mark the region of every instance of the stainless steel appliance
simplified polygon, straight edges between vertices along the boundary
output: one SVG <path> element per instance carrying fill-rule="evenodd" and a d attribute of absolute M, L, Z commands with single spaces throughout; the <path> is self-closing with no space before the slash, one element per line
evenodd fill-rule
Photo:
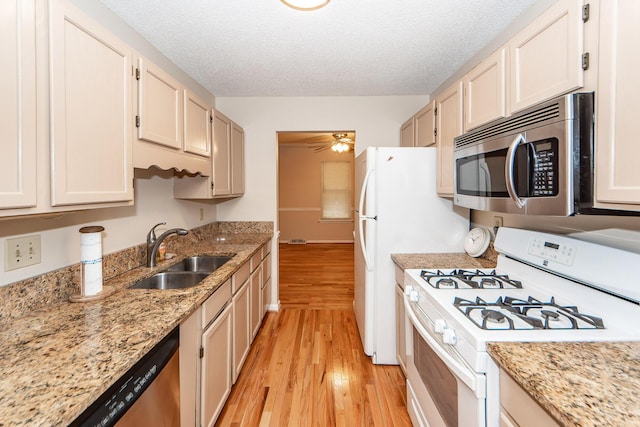
<path fill-rule="evenodd" d="M 158 426 L 180 426 L 179 359 L 179 329 L 176 328 L 151 350 L 124 375 L 119 379 L 73 422 L 70 426 L 99 426 L 103 427 L 114 426 L 120 427 L 149 425 Z"/>
<path fill-rule="evenodd" d="M 496 269 L 485 270 L 443 269 L 406 270 L 404 301 L 408 319 L 406 331 L 407 347 L 407 391 L 408 409 L 414 425 L 435 426 L 493 427 L 499 425 L 499 370 L 486 351 L 486 342 L 585 341 L 640 341 L 640 308 L 640 287 L 629 275 L 630 266 L 640 265 L 640 254 L 605 246 L 577 238 L 502 227 L 498 232 L 494 246 L 499 253 Z"/>
<path fill-rule="evenodd" d="M 359 191 L 358 207 L 355 213 L 357 223 L 354 232 L 356 240 L 354 251 L 355 281 L 354 298 L 354 309 L 364 351 L 377 364 L 397 364 L 395 319 L 394 290 L 394 266 L 390 253 L 435 252 L 448 252 L 461 251 L 464 239 L 469 227 L 468 210 L 452 206 L 452 202 L 437 196 L 435 178 L 436 148 L 390 147 L 370 147 L 356 158 L 356 187 Z"/>
<path fill-rule="evenodd" d="M 473 209 L 510 213 L 565 216 L 577 213 L 589 213 L 593 203 L 593 93 L 578 93 L 564 96 L 541 104 L 458 137 L 454 139 L 455 182 L 454 189 L 454 204 Z"/>

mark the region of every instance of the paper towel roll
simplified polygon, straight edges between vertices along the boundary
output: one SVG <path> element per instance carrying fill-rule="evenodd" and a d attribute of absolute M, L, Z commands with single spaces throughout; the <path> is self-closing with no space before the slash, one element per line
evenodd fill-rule
<path fill-rule="evenodd" d="M 101 226 L 89 226 L 80 228 L 80 259 L 80 292 L 81 296 L 91 296 L 96 295 L 103 290 L 102 267 L 102 238 L 101 233 L 105 228 Z"/>

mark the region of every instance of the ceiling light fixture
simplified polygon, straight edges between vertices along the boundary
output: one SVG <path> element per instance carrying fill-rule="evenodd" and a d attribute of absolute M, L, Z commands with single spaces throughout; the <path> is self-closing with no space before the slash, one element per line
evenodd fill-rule
<path fill-rule="evenodd" d="M 344 142 L 338 141 L 334 141 L 336 142 L 332 143 L 331 149 L 337 153 L 341 153 L 349 151 L 350 147 L 350 145 Z"/>
<path fill-rule="evenodd" d="M 281 0 L 284 4 L 291 8 L 298 10 L 305 11 L 310 11 L 319 9 L 327 5 L 330 0 Z"/>

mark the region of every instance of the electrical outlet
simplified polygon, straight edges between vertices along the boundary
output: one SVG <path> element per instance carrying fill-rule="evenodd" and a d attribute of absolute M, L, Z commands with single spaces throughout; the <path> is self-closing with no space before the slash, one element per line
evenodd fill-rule
<path fill-rule="evenodd" d="M 200 207 L 199 212 L 200 221 L 203 221 L 204 219 L 204 210 L 205 209 L 201 208 Z"/>
<path fill-rule="evenodd" d="M 497 234 L 498 229 L 503 226 L 503 218 L 499 216 L 494 216 L 494 228 L 493 226 L 494 235 Z"/>
<path fill-rule="evenodd" d="M 5 255 L 5 271 L 9 271 L 40 263 L 41 261 L 41 238 L 39 234 L 16 238 L 6 240 Z"/>

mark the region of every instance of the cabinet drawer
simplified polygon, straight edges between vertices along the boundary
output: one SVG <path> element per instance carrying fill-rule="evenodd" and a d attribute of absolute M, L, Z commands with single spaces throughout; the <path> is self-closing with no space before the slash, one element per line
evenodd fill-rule
<path fill-rule="evenodd" d="M 202 306 L 202 329 L 206 327 L 231 299 L 231 278 L 222 285 L 206 300 Z"/>
<path fill-rule="evenodd" d="M 271 244 L 272 240 L 269 240 L 262 248 L 262 257 L 264 258 L 269 254 L 271 253 Z"/>
<path fill-rule="evenodd" d="M 258 268 L 262 260 L 262 248 L 252 256 L 250 261 L 251 265 L 251 269 L 250 267 L 251 272 L 255 271 L 256 268 Z"/>
<path fill-rule="evenodd" d="M 250 262 L 246 262 L 246 263 L 242 265 L 238 271 L 233 275 L 232 280 L 232 293 L 235 294 L 242 286 L 246 282 L 249 277 L 251 270 Z"/>

